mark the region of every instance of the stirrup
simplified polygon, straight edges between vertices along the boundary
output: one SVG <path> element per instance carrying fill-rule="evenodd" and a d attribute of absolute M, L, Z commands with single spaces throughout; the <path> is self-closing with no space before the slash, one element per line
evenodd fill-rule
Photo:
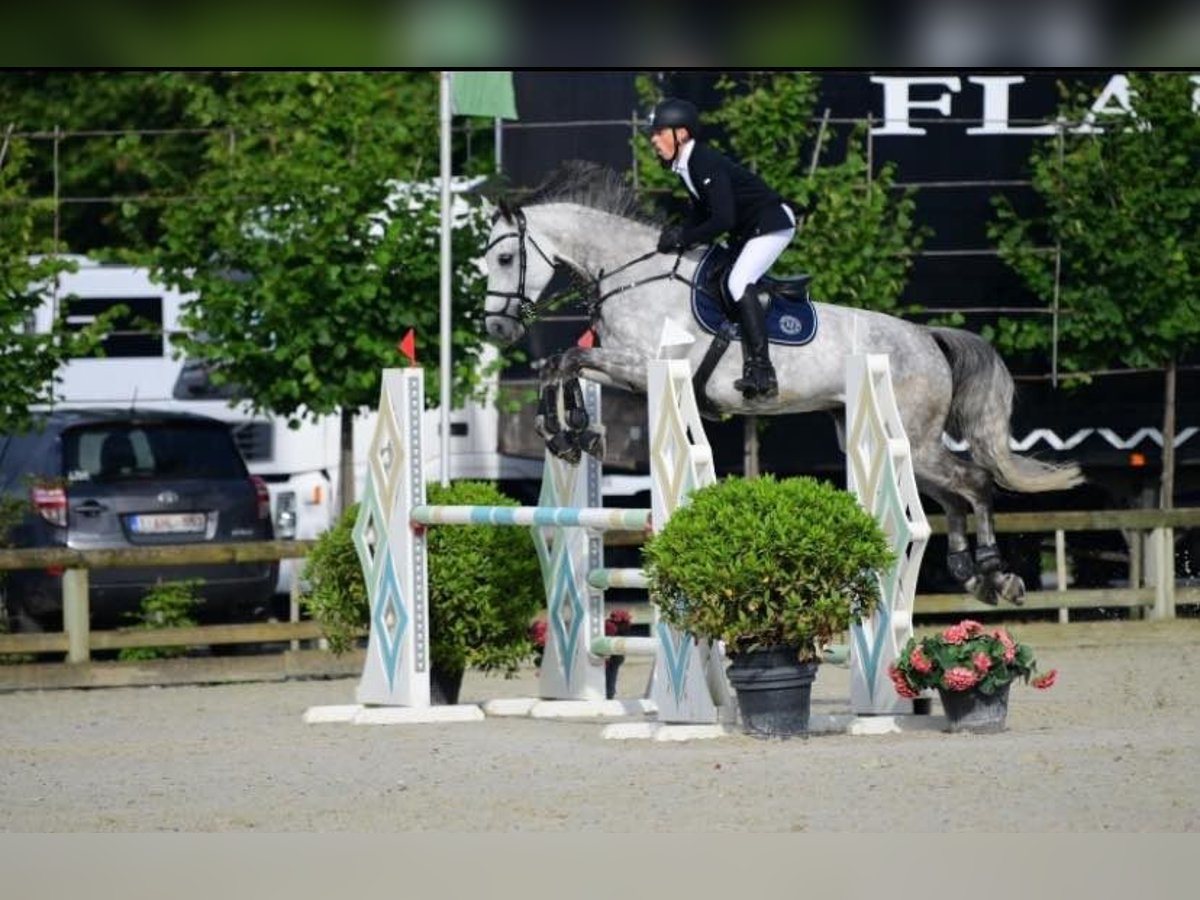
<path fill-rule="evenodd" d="M 769 365 L 755 364 L 745 370 L 742 378 L 735 380 L 734 387 L 741 392 L 748 399 L 753 399 L 757 397 L 774 397 L 778 392 L 777 380 L 773 368 Z"/>

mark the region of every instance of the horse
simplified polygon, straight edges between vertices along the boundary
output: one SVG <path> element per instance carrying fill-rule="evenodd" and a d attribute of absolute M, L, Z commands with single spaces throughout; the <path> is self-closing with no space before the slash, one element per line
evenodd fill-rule
<path fill-rule="evenodd" d="M 842 436 L 846 425 L 836 417 L 844 407 L 846 358 L 857 353 L 887 354 L 900 416 L 910 444 L 918 490 L 945 510 L 948 528 L 948 570 L 975 597 L 993 606 L 1004 600 L 1020 606 L 1026 589 L 1021 577 L 1007 568 L 996 545 L 992 500 L 997 487 L 1023 493 L 1068 490 L 1084 480 L 1076 463 L 1053 464 L 1015 453 L 1010 448 L 1014 380 L 998 353 L 978 335 L 961 329 L 928 326 L 869 310 L 812 302 L 819 327 L 805 346 L 770 345 L 779 384 L 778 395 L 747 399 L 732 384 L 741 375 L 743 356 L 738 340 L 715 362 L 708 354 L 715 337 L 692 314 L 693 279 L 708 247 L 667 254 L 655 251 L 661 223 L 641 212 L 634 190 L 614 171 L 589 169 L 561 175 L 516 205 L 502 200 L 492 211 L 492 224 L 482 256 L 487 278 L 484 319 L 488 340 L 502 344 L 515 343 L 556 298 L 542 294 L 559 266 L 566 266 L 585 286 L 595 346 L 574 346 L 542 362 L 537 428 L 555 455 L 577 462 L 581 451 L 603 457 L 603 435 L 589 425 L 577 378 L 645 394 L 647 361 L 657 356 L 665 322 L 693 338 L 687 353 L 693 370 L 707 369 L 699 402 L 712 415 L 776 415 L 831 410 Z M 969 459 L 950 452 L 943 435 L 969 442 Z M 968 512 L 976 516 L 974 553 L 967 532 Z"/>

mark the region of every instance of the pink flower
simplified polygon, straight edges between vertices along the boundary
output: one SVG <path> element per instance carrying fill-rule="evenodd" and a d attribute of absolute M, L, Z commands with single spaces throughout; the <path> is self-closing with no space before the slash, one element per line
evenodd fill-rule
<path fill-rule="evenodd" d="M 979 621 L 969 620 L 962 620 L 960 626 L 966 630 L 968 635 L 971 636 L 980 634 L 984 631 L 984 627 Z"/>
<path fill-rule="evenodd" d="M 947 643 L 956 645 L 964 642 L 969 636 L 968 630 L 963 623 L 947 627 L 943 632 L 942 637 Z"/>
<path fill-rule="evenodd" d="M 604 625 L 605 635 L 610 636 L 628 634 L 632 623 L 632 615 L 626 610 L 612 610 L 606 619 Z"/>
<path fill-rule="evenodd" d="M 547 633 L 547 624 L 545 620 L 537 619 L 531 624 L 529 632 L 531 640 L 537 647 L 541 648 L 545 646 Z"/>
<path fill-rule="evenodd" d="M 1056 680 L 1057 672 L 1055 668 L 1043 674 L 1034 678 L 1031 683 L 1035 688 L 1043 690 L 1047 689 L 1053 686 Z"/>
<path fill-rule="evenodd" d="M 917 692 L 912 689 L 908 684 L 904 675 L 894 664 L 888 668 L 888 673 L 893 683 L 896 692 L 902 697 L 911 699 L 918 696 Z"/>
<path fill-rule="evenodd" d="M 910 655 L 909 661 L 912 667 L 917 671 L 924 674 L 930 672 L 933 667 L 932 662 L 923 655 L 921 647 L 917 645 Z"/>
<path fill-rule="evenodd" d="M 981 652 L 977 652 L 973 657 L 973 663 L 976 670 L 980 673 L 986 673 L 991 668 L 992 662 L 989 656 L 985 653 Z"/>
<path fill-rule="evenodd" d="M 1003 656 L 1004 662 L 1008 663 L 1012 662 L 1016 655 L 1016 644 L 1004 628 L 997 628 L 993 633 L 1005 648 Z"/>
<path fill-rule="evenodd" d="M 946 672 L 943 679 L 945 687 L 953 691 L 959 691 L 966 690 L 974 686 L 978 681 L 978 675 L 973 671 L 969 669 L 961 667 L 955 667 Z"/>

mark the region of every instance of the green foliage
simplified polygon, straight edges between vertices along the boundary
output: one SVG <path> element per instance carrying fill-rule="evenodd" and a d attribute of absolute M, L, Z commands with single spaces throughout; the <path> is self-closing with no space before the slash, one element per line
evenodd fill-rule
<path fill-rule="evenodd" d="M 895 558 L 880 527 L 849 493 L 810 477 L 781 479 L 766 476 L 749 480 L 731 477 L 693 492 L 688 504 L 674 512 L 663 529 L 647 541 L 642 550 L 652 598 L 665 620 L 681 630 L 725 641 L 731 653 L 782 645 L 799 647 L 802 658 L 818 659 L 820 648 L 875 609 L 879 596 L 878 576 Z"/>
<path fill-rule="evenodd" d="M 510 675 L 535 652 L 529 632 L 531 621 L 544 606 L 545 594 L 537 554 L 529 528 L 482 526 L 431 526 L 426 532 L 430 574 L 431 655 L 450 669 L 468 666 L 486 671 L 502 669 Z M 446 486 L 428 485 L 428 502 L 440 505 L 520 505 L 488 483 L 463 481 Z"/>
<path fill-rule="evenodd" d="M 723 130 L 726 137 L 712 142 L 761 176 L 784 197 L 809 211 L 790 247 L 773 267 L 774 274 L 811 272 L 813 296 L 827 302 L 882 311 L 895 311 L 905 287 L 913 254 L 921 248 L 926 232 L 914 224 L 915 191 L 895 189 L 895 165 L 887 163 L 871 174 L 866 155 L 867 128 L 858 126 L 848 137 L 840 160 L 831 159 L 834 136 L 827 129 L 816 146 L 821 129 L 814 119 L 819 80 L 808 72 L 768 72 L 721 78 L 716 85 L 724 99 L 721 107 L 703 118 Z M 662 169 L 644 138 L 635 149 L 643 182 L 652 190 L 667 190 L 680 199 L 687 197 L 678 177 Z M 661 96 L 659 87 L 645 75 L 638 80 L 639 96 L 648 107 Z"/>
<path fill-rule="evenodd" d="M 31 406 L 54 401 L 58 368 L 68 359 L 90 353 L 119 310 L 115 310 L 81 331 L 69 330 L 65 320 L 65 306 L 60 305 L 50 331 L 36 334 L 32 326 L 35 314 L 51 294 L 54 276 L 73 267 L 67 261 L 49 256 L 35 258 L 31 255 L 53 249 L 35 237 L 36 223 L 41 210 L 29 201 L 26 179 L 29 148 L 26 141 L 0 136 L 0 433 L 27 430 L 33 423 L 30 413 Z"/>
<path fill-rule="evenodd" d="M 198 124 L 186 115 L 187 88 L 192 82 L 217 80 L 220 76 L 208 73 L 136 72 L 123 71 L 89 72 L 44 69 L 0 72 L 0 105 L 5 111 L 5 123 L 12 123 L 18 132 L 37 132 L 43 136 L 31 143 L 30 189 L 38 197 L 139 197 L 143 200 L 123 212 L 113 203 L 64 203 L 58 211 L 57 231 L 64 246 L 77 254 L 117 246 L 152 246 L 161 235 L 159 219 L 164 206 L 185 192 L 201 161 L 204 149 L 195 134 L 183 131 Z M 56 225 L 48 214 L 38 221 L 38 235 L 49 240 Z M 49 136 L 56 126 L 66 134 L 56 142 Z M 132 134 L 133 129 L 154 133 Z"/>
<path fill-rule="evenodd" d="M 1193 84 L 1187 73 L 1134 73 L 1130 77 L 1133 118 L 1107 118 L 1093 128 L 1078 129 L 1092 98 L 1084 91 L 1064 88 L 1062 139 L 1050 138 L 1035 146 L 1030 159 L 1033 187 L 1043 202 L 1042 210 L 1024 216 L 1004 197 L 995 198 L 996 218 L 988 228 L 1004 259 L 1048 307 L 1055 296 L 1055 257 L 1043 248 L 1061 244 L 1060 316 L 1058 323 L 1058 360 L 1065 373 L 1117 367 L 1158 368 L 1200 348 L 1200 169 L 1200 118 L 1192 107 Z M 990 336 L 1002 351 L 1047 353 L 1055 337 L 1048 316 L 1004 323 Z"/>
<path fill-rule="evenodd" d="M 369 627 L 369 609 L 365 582 L 352 536 L 360 505 L 354 503 L 331 527 L 321 534 L 316 543 L 306 556 L 301 576 L 307 587 L 300 599 L 301 608 L 319 624 L 331 651 L 338 656 L 353 647 L 355 642 Z"/>
<path fill-rule="evenodd" d="M 0 548 L 11 546 L 11 531 L 21 520 L 31 508 L 27 495 L 0 494 Z M 0 571 L 0 581 L 2 581 L 4 573 Z"/>
<path fill-rule="evenodd" d="M 422 357 L 432 360 L 439 320 L 439 204 L 432 180 L 437 174 L 437 79 L 429 72 L 255 72 L 224 75 L 220 80 L 188 80 L 187 116 L 212 131 L 205 139 L 205 158 L 190 187 L 191 199 L 163 212 L 163 240 L 137 257 L 164 283 L 202 298 L 185 309 L 179 348 L 214 365 L 214 381 L 236 384 L 257 409 L 296 420 L 371 406 L 377 401 L 382 368 L 406 364 L 396 344 L 413 327 Z M 453 233 L 454 388 L 458 399 L 475 386 L 482 333 L 483 277 L 474 262 L 486 232 L 481 210 L 475 207 Z M 398 182 L 427 182 L 427 193 L 397 194 Z M 427 396 L 438 397 L 435 368 Z"/>
<path fill-rule="evenodd" d="M 488 526 L 430 526 L 426 532 L 429 567 L 429 604 L 431 656 L 435 664 L 448 670 L 467 667 L 511 674 L 535 652 L 529 633 L 530 623 L 544 604 L 544 590 L 536 552 L 529 529 Z M 303 576 L 310 586 L 300 603 L 320 626 L 334 653 L 345 652 L 370 625 L 366 589 L 351 535 L 358 511 L 355 506 L 331 529 L 324 533 L 306 559 Z M 460 480 L 448 486 L 428 485 L 428 502 L 440 505 L 518 505 L 492 484 Z"/>
<path fill-rule="evenodd" d="M 143 598 L 138 612 L 126 614 L 135 623 L 135 627 L 143 629 L 154 629 L 195 626 L 197 623 L 192 614 L 202 601 L 196 591 L 203 583 L 202 578 L 173 581 L 159 582 Z M 180 646 L 162 647 L 138 647 L 124 648 L 119 651 L 118 659 L 122 661 L 139 661 L 178 657 L 186 654 L 186 647 Z"/>

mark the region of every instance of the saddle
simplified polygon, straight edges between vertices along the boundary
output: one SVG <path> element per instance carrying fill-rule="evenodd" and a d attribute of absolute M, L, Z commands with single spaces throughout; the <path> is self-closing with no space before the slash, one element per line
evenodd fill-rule
<path fill-rule="evenodd" d="M 818 327 L 816 312 L 809 294 L 810 273 L 787 277 L 764 276 L 759 283 L 771 298 L 766 310 L 767 335 L 771 343 L 798 346 L 809 343 L 815 335 Z M 724 333 L 735 340 L 740 338 L 740 327 L 736 313 L 735 299 L 728 296 L 726 278 L 733 261 L 733 254 L 724 245 L 714 244 L 706 252 L 696 270 L 691 299 L 693 315 L 704 330 L 714 335 Z"/>

